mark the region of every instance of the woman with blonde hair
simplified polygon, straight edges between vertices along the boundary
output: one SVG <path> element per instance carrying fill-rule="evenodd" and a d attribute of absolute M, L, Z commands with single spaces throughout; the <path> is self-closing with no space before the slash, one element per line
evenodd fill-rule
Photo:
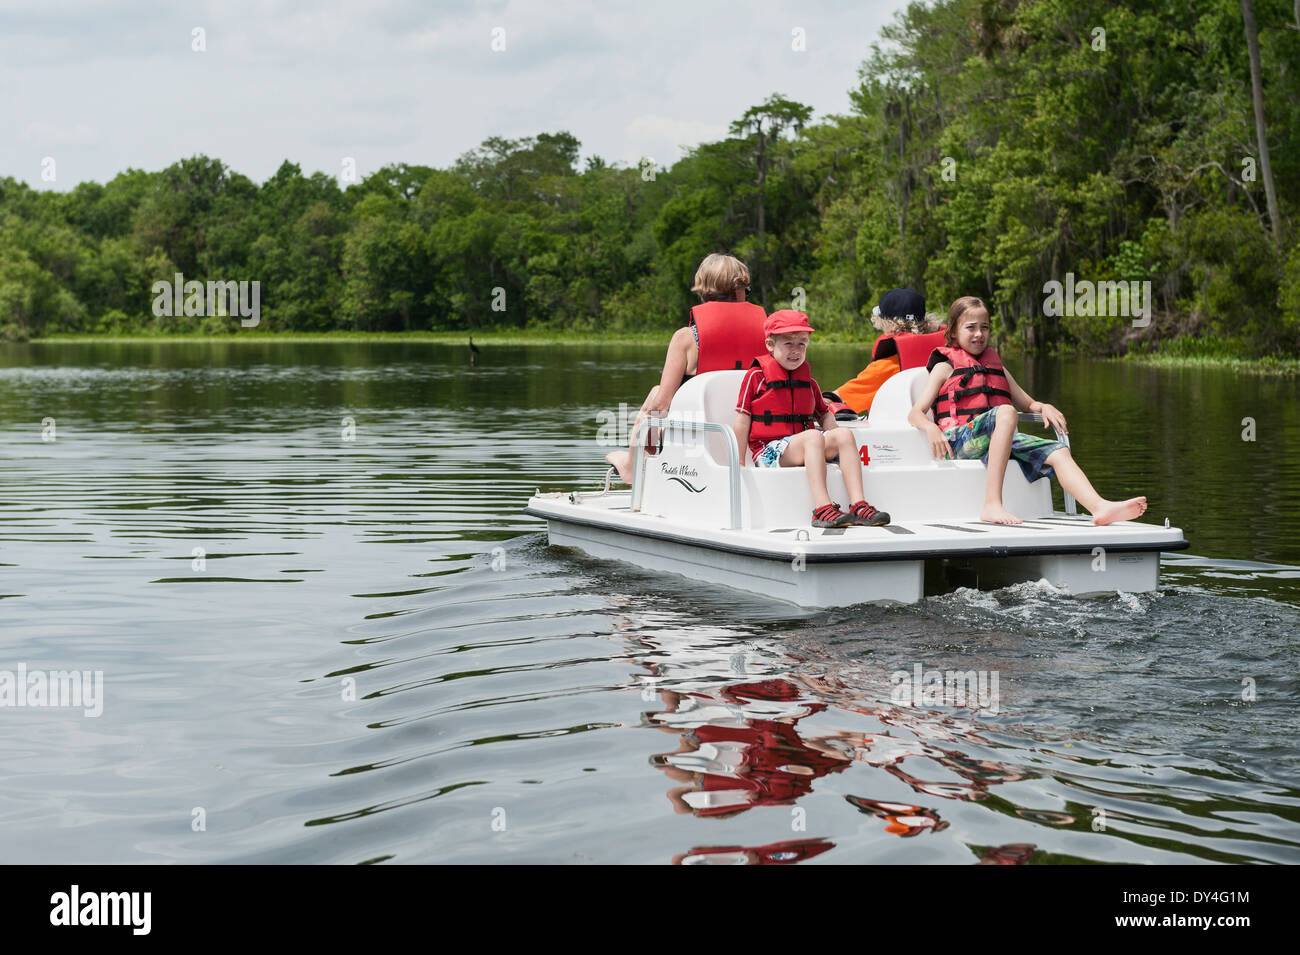
<path fill-rule="evenodd" d="M 730 255 L 716 253 L 706 256 L 697 270 L 692 290 L 702 301 L 690 310 L 687 325 L 674 333 L 669 343 L 660 382 L 647 394 L 631 432 L 634 438 L 641 421 L 648 415 L 661 418 L 666 415 L 676 391 L 695 375 L 711 371 L 748 368 L 754 358 L 767 353 L 763 328 L 767 316 L 761 307 L 744 301 L 749 290 L 750 274 L 744 263 Z M 624 482 L 632 482 L 632 452 L 630 447 L 611 452 L 604 457 L 617 471 Z"/>

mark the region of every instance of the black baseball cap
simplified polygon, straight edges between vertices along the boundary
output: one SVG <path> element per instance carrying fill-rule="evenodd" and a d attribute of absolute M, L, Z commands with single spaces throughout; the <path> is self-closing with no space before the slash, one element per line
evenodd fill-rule
<path fill-rule="evenodd" d="M 877 306 L 881 315 L 888 318 L 905 318 L 919 321 L 924 318 L 926 312 L 925 299 L 920 293 L 908 288 L 900 288 L 887 291 L 881 297 Z"/>

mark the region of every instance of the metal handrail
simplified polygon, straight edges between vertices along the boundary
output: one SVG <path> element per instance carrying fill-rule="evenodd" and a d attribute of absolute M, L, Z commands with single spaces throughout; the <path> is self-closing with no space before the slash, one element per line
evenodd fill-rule
<path fill-rule="evenodd" d="M 1074 497 L 1062 488 L 1066 513 L 1071 516 L 1077 516 L 1077 506 Z M 1025 412 L 1018 412 L 1019 421 L 1033 423 L 1045 423 L 1041 413 Z M 1069 435 L 1053 427 L 1057 441 L 1063 444 L 1066 448 L 1070 449 Z"/>
<path fill-rule="evenodd" d="M 697 436 L 701 433 L 715 432 L 722 435 L 727 448 L 729 476 L 729 501 L 730 523 L 727 529 L 736 530 L 741 528 L 740 489 L 740 459 L 735 433 L 730 427 L 714 422 L 686 421 L 672 417 L 652 419 L 646 416 L 637 427 L 632 445 L 636 448 L 631 504 L 631 511 L 640 512 L 644 492 L 645 458 L 644 434 L 650 426 L 664 429 L 664 438 L 675 432 Z"/>

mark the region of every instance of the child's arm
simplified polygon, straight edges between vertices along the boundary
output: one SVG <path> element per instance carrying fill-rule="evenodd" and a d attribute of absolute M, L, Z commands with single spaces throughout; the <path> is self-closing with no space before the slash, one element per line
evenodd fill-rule
<path fill-rule="evenodd" d="M 901 371 L 901 363 L 895 354 L 889 357 L 873 361 L 854 378 L 836 389 L 842 401 L 859 414 L 868 411 L 876 393 L 888 378 Z"/>
<path fill-rule="evenodd" d="M 833 412 L 830 408 L 817 382 L 813 379 L 812 388 L 815 399 L 813 414 L 814 419 L 818 420 L 822 432 L 829 432 L 839 427 Z"/>
<path fill-rule="evenodd" d="M 1068 433 L 1064 416 L 1054 405 L 1033 400 L 1018 384 L 1004 367 L 1003 371 L 1007 379 L 1013 403 L 1018 410 L 1042 414 L 1045 424 L 1063 433 Z"/>
<path fill-rule="evenodd" d="M 736 437 L 741 467 L 746 467 L 746 460 L 749 456 L 749 439 L 752 417 L 750 410 L 755 392 L 761 385 L 762 377 L 759 368 L 750 368 L 742 380 L 735 409 L 736 413 L 732 428 Z"/>
<path fill-rule="evenodd" d="M 933 368 L 921 394 L 908 415 L 908 423 L 925 432 L 928 437 L 932 454 L 936 459 L 951 458 L 952 450 L 940 428 L 926 416 L 934 403 L 943 385 L 953 373 L 953 366 L 947 362 L 941 362 Z"/>
<path fill-rule="evenodd" d="M 736 437 L 741 467 L 745 467 L 748 454 L 748 443 L 751 419 L 749 414 L 738 411 L 732 425 L 733 431 Z"/>

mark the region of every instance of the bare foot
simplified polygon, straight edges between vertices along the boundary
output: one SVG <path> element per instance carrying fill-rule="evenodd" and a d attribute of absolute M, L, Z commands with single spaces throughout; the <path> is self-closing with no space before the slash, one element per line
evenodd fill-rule
<path fill-rule="evenodd" d="M 1016 525 L 1023 523 L 1021 519 L 1007 511 L 1000 505 L 986 504 L 980 515 L 980 521 L 991 523 Z"/>
<path fill-rule="evenodd" d="M 620 478 L 626 484 L 632 484 L 632 465 L 630 452 L 625 449 L 608 453 L 605 457 L 606 461 L 617 470 Z"/>
<path fill-rule="evenodd" d="M 1098 525 L 1106 525 L 1119 521 L 1132 520 L 1144 513 L 1147 508 L 1147 499 L 1143 496 L 1134 498 L 1121 502 L 1103 501 L 1102 505 L 1093 513 L 1093 524 Z"/>

